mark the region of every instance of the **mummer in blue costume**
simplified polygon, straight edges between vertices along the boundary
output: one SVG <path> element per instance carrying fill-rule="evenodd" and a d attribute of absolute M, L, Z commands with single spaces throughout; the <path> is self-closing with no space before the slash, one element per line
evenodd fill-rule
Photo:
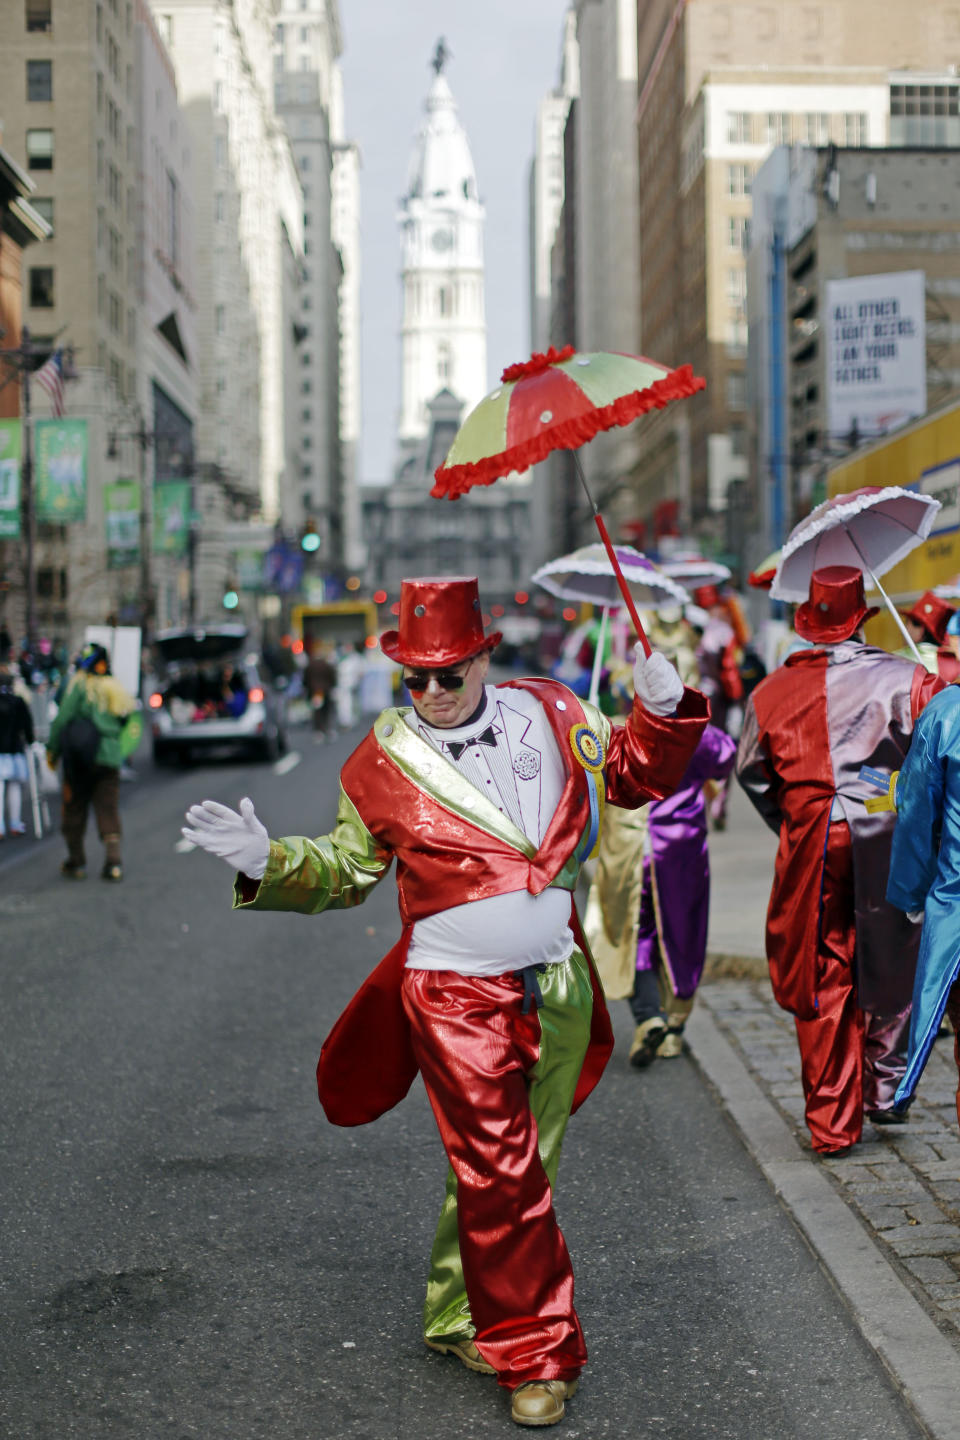
<path fill-rule="evenodd" d="M 924 918 L 914 989 L 907 1067 L 894 1101 L 902 1109 L 910 1104 L 946 1010 L 955 1031 L 960 1029 L 960 686 L 954 684 L 933 697 L 914 728 L 911 746 L 896 785 L 897 823 L 893 840 L 887 896 L 890 903 L 907 912 L 923 912 Z M 955 1039 L 955 1053 L 960 1070 L 960 1038 Z M 958 1089 L 958 1122 L 960 1118 L 960 1093 Z"/>

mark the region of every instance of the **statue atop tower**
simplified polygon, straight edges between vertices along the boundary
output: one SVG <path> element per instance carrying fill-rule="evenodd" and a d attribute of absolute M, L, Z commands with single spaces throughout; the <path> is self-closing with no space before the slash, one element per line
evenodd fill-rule
<path fill-rule="evenodd" d="M 483 243 L 484 209 L 480 202 L 472 154 L 445 71 L 452 54 L 443 36 L 438 41 L 430 64 L 434 74 L 424 105 L 424 117 L 414 142 L 405 192 L 399 211 L 402 245 L 401 400 L 398 433 L 399 458 L 402 463 L 426 436 L 431 420 L 430 403 L 444 390 L 460 401 L 464 415 L 482 399 L 487 389 Z"/>

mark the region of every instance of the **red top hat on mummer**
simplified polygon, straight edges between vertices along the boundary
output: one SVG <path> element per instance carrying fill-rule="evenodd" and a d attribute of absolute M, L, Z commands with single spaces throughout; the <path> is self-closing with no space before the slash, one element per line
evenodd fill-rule
<path fill-rule="evenodd" d="M 862 572 L 853 566 L 830 566 L 814 571 L 811 575 L 808 600 L 797 609 L 794 619 L 794 627 L 798 635 L 814 644 L 834 644 L 850 638 L 861 625 L 878 613 L 878 608 L 866 606 Z"/>
<path fill-rule="evenodd" d="M 387 631 L 380 638 L 381 649 L 390 659 L 406 665 L 436 668 L 456 664 L 481 652 L 492 650 L 502 639 L 501 631 L 484 635 L 477 577 L 433 577 L 402 581 L 398 630 Z"/>
<path fill-rule="evenodd" d="M 926 633 L 925 637 L 938 646 L 943 646 L 946 641 L 947 626 L 955 611 L 953 606 L 933 592 L 927 591 L 916 601 L 910 610 L 901 612 L 905 619 L 909 619 L 923 626 Z"/>

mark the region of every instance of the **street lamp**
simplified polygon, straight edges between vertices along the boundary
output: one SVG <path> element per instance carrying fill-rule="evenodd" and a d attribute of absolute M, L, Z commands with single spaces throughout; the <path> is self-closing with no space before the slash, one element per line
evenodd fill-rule
<path fill-rule="evenodd" d="M 107 458 L 113 460 L 118 458 L 118 441 L 135 440 L 139 450 L 140 509 L 139 514 L 140 562 L 139 603 L 143 644 L 147 641 L 149 627 L 153 612 L 151 553 L 151 514 L 152 486 L 148 484 L 146 457 L 148 448 L 156 448 L 157 434 L 147 430 L 140 406 L 136 405 L 133 412 L 137 424 L 133 430 L 125 431 L 111 430 L 108 435 Z"/>

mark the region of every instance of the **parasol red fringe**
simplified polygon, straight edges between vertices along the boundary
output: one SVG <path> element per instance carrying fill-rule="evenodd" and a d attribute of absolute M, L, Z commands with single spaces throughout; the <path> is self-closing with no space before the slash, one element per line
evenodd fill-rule
<path fill-rule="evenodd" d="M 560 349 L 550 346 L 545 353 L 533 352 L 529 361 L 512 364 L 502 371 L 501 382 L 511 382 L 542 373 L 552 365 L 568 360 L 576 353 L 574 346 L 568 345 Z"/>
<path fill-rule="evenodd" d="M 442 463 L 435 472 L 435 483 L 430 492 L 433 497 L 457 499 L 476 485 L 488 485 L 514 471 L 522 472 L 559 449 L 577 449 L 603 431 L 626 424 L 653 409 L 663 409 L 673 400 L 686 397 L 706 388 L 706 380 L 693 374 L 692 368 L 688 363 L 668 373 L 648 387 L 619 397 L 610 404 L 546 427 L 537 435 L 496 455 L 449 467 Z"/>

